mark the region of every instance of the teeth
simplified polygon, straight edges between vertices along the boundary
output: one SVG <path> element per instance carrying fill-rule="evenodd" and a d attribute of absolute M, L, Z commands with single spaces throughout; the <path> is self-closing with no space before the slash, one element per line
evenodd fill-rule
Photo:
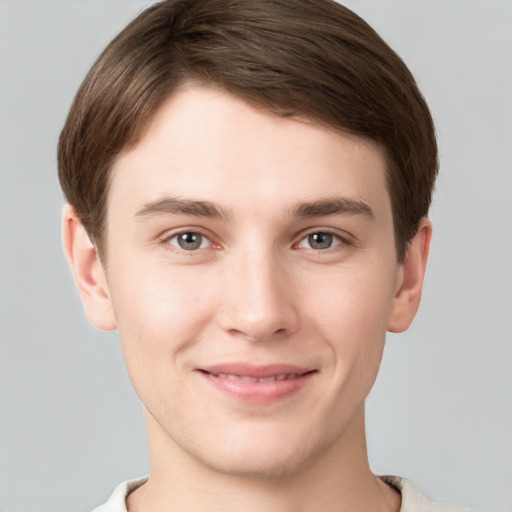
<path fill-rule="evenodd" d="M 265 383 L 270 382 L 281 381 L 291 379 L 298 377 L 298 374 L 294 373 L 288 374 L 282 374 L 259 378 L 242 375 L 226 374 L 222 373 L 216 374 L 211 374 L 220 378 L 224 378 L 234 380 L 246 382 L 258 382 Z"/>

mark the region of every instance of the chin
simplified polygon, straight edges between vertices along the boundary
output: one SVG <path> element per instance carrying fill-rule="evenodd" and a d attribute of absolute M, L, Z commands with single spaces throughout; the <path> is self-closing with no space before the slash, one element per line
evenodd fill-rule
<path fill-rule="evenodd" d="M 217 455 L 213 454 L 209 457 L 202 454 L 202 463 L 215 472 L 229 476 L 242 478 L 261 479 L 277 479 L 286 477 L 295 473 L 305 464 L 305 460 L 301 457 L 286 455 L 281 456 L 275 454 L 271 457 L 262 455 L 261 451 L 258 453 L 247 453 L 241 454 L 232 452 L 228 454 Z"/>
<path fill-rule="evenodd" d="M 317 443 L 311 441 L 315 436 L 303 435 L 293 435 L 293 431 L 280 432 L 278 427 L 274 425 L 274 429 L 255 429 L 251 432 L 240 432 L 236 435 L 229 436 L 229 440 L 220 440 L 196 447 L 188 452 L 204 466 L 221 474 L 243 478 L 262 479 L 277 479 L 287 477 L 299 471 L 310 464 L 324 452 L 330 444 L 327 439 L 318 439 Z"/>

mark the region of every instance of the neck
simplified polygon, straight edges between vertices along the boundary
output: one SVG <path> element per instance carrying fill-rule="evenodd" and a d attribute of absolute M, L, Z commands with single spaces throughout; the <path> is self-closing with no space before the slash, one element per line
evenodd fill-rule
<path fill-rule="evenodd" d="M 151 474 L 149 481 L 130 495 L 127 502 L 129 512 L 168 512 L 176 510 L 186 510 L 192 512 L 204 511 L 206 504 L 210 512 L 224 511 L 235 509 L 241 512 L 346 512 L 350 511 L 397 512 L 400 506 L 400 495 L 372 475 L 368 464 L 364 424 L 364 409 L 361 409 L 350 422 L 339 439 L 293 473 L 265 478 L 244 476 L 222 473 L 208 467 L 185 452 L 173 442 L 149 414 L 147 416 Z"/>

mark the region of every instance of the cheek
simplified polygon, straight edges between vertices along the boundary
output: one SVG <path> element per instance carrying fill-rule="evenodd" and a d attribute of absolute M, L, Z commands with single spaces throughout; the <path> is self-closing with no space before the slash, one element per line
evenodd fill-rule
<path fill-rule="evenodd" d="M 171 272 L 171 266 L 160 266 L 153 263 L 144 270 L 140 270 L 141 265 L 128 270 L 120 268 L 110 276 L 113 307 L 117 322 L 123 353 L 128 371 L 134 382 L 145 375 L 156 377 L 159 371 L 164 371 L 169 362 L 179 364 L 181 353 L 194 343 L 211 316 L 210 305 L 212 301 L 203 284 L 203 278 L 196 272 L 193 278 L 189 268 Z"/>
<path fill-rule="evenodd" d="M 336 360 L 336 371 L 341 373 L 340 379 L 350 375 L 373 382 L 379 367 L 385 340 L 387 321 L 394 294 L 394 265 L 377 265 L 360 267 L 342 268 L 330 277 L 330 284 L 323 293 L 309 293 L 311 317 L 316 329 L 328 343 L 333 356 Z"/>
<path fill-rule="evenodd" d="M 314 275 L 308 286 L 309 309 L 313 312 L 313 316 L 319 319 L 330 330 L 339 332 L 341 337 L 344 333 L 350 333 L 354 336 L 364 338 L 372 338 L 371 333 L 386 331 L 387 319 L 394 296 L 395 280 L 395 272 L 392 266 L 374 264 L 362 266 L 354 265 L 336 269 L 322 279 Z M 329 284 L 321 288 L 318 287 L 317 282 L 324 282 Z"/>

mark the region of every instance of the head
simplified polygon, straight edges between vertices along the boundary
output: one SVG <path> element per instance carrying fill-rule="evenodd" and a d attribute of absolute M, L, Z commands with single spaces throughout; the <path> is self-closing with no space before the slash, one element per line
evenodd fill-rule
<path fill-rule="evenodd" d="M 111 42 L 94 65 L 77 93 L 59 141 L 58 156 L 60 181 L 65 194 L 100 253 L 104 256 L 105 217 L 112 167 L 122 151 L 137 144 L 149 122 L 163 102 L 179 88 L 191 82 L 213 85 L 278 116 L 300 116 L 339 131 L 353 134 L 377 143 L 387 158 L 386 181 L 392 204 L 397 261 L 403 260 L 408 243 L 417 230 L 421 218 L 427 216 L 437 170 L 437 150 L 433 124 L 428 108 L 405 64 L 373 29 L 354 13 L 330 0 L 287 1 L 215 0 L 201 1 L 175 0 L 157 3 L 144 11 Z"/>
<path fill-rule="evenodd" d="M 161 465 L 163 452 L 180 458 L 181 469 L 187 466 L 186 454 L 223 473 L 262 476 L 286 475 L 336 449 L 338 455 L 364 452 L 362 409 L 379 367 L 386 331 L 406 330 L 419 303 L 430 235 L 427 213 L 437 166 L 435 137 L 428 110 L 406 66 L 364 21 L 333 1 L 191 0 L 159 2 L 139 15 L 105 50 L 79 89 L 59 142 L 59 173 L 69 205 L 64 216 L 64 243 L 89 319 L 100 328 L 118 328 L 129 375 L 148 413 L 148 431 Z"/>

